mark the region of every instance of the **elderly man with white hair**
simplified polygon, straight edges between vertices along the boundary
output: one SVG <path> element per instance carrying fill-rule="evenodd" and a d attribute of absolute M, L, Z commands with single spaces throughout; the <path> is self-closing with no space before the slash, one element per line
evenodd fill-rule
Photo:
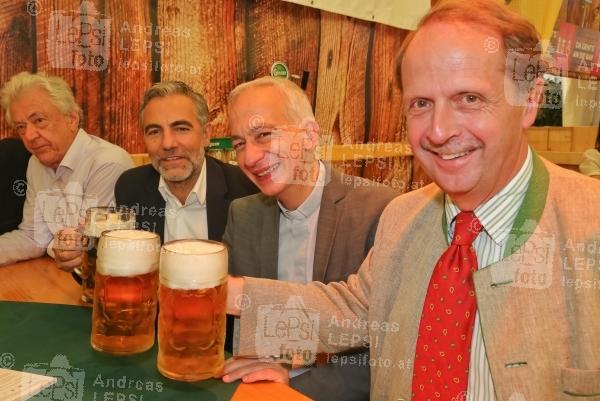
<path fill-rule="evenodd" d="M 63 79 L 41 73 L 37 74 L 22 72 L 14 76 L 5 84 L 0 93 L 0 99 L 7 120 L 16 130 L 28 151 L 32 153 L 27 170 L 27 188 L 22 220 L 18 228 L 0 236 L 0 265 L 42 256 L 46 251 L 60 262 L 66 251 L 53 250 L 53 236 L 64 227 L 77 227 L 87 207 L 114 205 L 114 184 L 122 172 L 133 165 L 127 152 L 117 146 L 97 137 L 89 135 L 81 128 L 82 112 L 75 100 L 70 87 Z M 75 259 L 65 268 L 70 270 L 82 261 Z"/>

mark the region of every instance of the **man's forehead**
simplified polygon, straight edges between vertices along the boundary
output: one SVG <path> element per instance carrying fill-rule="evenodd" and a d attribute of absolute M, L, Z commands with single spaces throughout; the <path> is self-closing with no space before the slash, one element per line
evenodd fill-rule
<path fill-rule="evenodd" d="M 10 107 L 13 118 L 29 118 L 35 115 L 43 114 L 44 115 L 56 110 L 57 112 L 58 110 L 54 104 L 48 100 L 48 96 L 46 91 L 34 92 L 31 89 L 23 92 L 11 103 Z"/>
<path fill-rule="evenodd" d="M 197 120 L 195 106 L 192 101 L 192 100 L 184 96 L 176 98 L 173 96 L 180 96 L 178 95 L 170 95 L 168 96 L 155 98 L 149 101 L 143 112 L 143 119 L 144 123 L 158 119 L 165 120 L 165 119 L 173 121 L 180 120 Z"/>
<path fill-rule="evenodd" d="M 505 59 L 500 36 L 489 28 L 478 26 L 468 26 L 463 23 L 451 23 L 447 21 L 434 21 L 420 28 L 407 48 L 402 61 L 402 69 L 403 75 L 408 67 L 415 72 L 437 70 L 449 71 L 460 70 L 466 73 L 480 73 L 482 69 L 490 69 L 494 68 L 502 72 L 505 68 Z M 497 46 L 493 48 L 489 47 L 492 42 Z"/>

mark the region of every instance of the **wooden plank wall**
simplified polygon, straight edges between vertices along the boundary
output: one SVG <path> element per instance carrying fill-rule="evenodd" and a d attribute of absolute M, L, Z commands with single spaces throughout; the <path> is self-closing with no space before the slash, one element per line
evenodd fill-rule
<path fill-rule="evenodd" d="M 123 147 L 132 154 L 145 152 L 137 121 L 142 94 L 154 81 L 175 79 L 186 81 L 206 96 L 210 110 L 209 132 L 212 137 L 227 136 L 226 96 L 238 83 L 268 74 L 273 61 L 285 61 L 292 74 L 301 76 L 304 70 L 310 72 L 306 91 L 313 104 L 323 136 L 334 143 L 397 142 L 405 140 L 400 117 L 400 94 L 393 83 L 393 58 L 407 31 L 276 0 L 36 0 L 0 0 L 0 46 L 4 61 L 0 67 L 0 85 L 18 71 L 43 71 L 63 77 L 73 88 L 85 115 L 84 129 Z M 366 164 L 362 161 L 337 164 L 345 171 L 393 184 L 400 189 L 411 187 L 412 158 L 393 158 Z M 0 116 L 0 138 L 13 135 Z"/>
<path fill-rule="evenodd" d="M 0 67 L 0 82 L 4 83 L 13 75 L 21 71 L 31 71 L 33 67 L 32 57 L 33 58 L 32 50 L 35 48 L 35 39 L 31 27 L 31 17 L 28 13 L 24 12 L 23 4 L 9 0 L 0 0 L 0 53 L 3 61 Z M 10 130 L 5 121 L 3 113 L 0 119 L 0 137 L 10 136 Z"/>

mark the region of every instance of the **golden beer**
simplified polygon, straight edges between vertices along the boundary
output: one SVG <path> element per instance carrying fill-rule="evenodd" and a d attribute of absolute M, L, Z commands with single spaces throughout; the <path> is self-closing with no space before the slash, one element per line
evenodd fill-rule
<path fill-rule="evenodd" d="M 150 232 L 135 230 L 116 230 L 103 233 L 98 244 L 98 253 L 92 322 L 91 344 L 94 349 L 108 353 L 126 355 L 145 351 L 153 346 L 155 334 L 155 322 L 157 307 L 158 269 L 160 242 L 158 235 Z"/>
<path fill-rule="evenodd" d="M 93 302 L 98 241 L 102 232 L 109 230 L 126 229 L 135 229 L 135 214 L 133 210 L 125 207 L 93 207 L 86 210 L 86 217 L 84 231 L 84 242 L 86 246 L 84 251 L 82 268 L 79 274 L 82 280 L 82 301 L 89 303 Z"/>
<path fill-rule="evenodd" d="M 179 240 L 165 244 L 161 252 L 159 301 L 161 306 L 158 321 L 158 339 L 159 349 L 157 363 L 158 370 L 165 376 L 175 380 L 186 381 L 196 381 L 211 378 L 222 372 L 224 364 L 224 347 L 226 322 L 227 280 L 227 254 L 225 246 L 218 242 L 199 240 Z"/>

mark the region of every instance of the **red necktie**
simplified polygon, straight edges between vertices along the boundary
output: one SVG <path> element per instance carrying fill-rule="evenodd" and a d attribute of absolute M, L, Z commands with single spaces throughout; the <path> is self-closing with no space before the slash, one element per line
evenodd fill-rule
<path fill-rule="evenodd" d="M 454 236 L 451 244 L 438 260 L 429 283 L 421 318 L 415 354 L 414 371 L 412 386 L 412 401 L 440 400 L 447 401 L 465 399 L 467 388 L 471 341 L 476 309 L 476 303 L 472 275 L 477 268 L 477 259 L 472 243 L 482 229 L 480 222 L 472 212 L 462 212 L 457 215 Z"/>

